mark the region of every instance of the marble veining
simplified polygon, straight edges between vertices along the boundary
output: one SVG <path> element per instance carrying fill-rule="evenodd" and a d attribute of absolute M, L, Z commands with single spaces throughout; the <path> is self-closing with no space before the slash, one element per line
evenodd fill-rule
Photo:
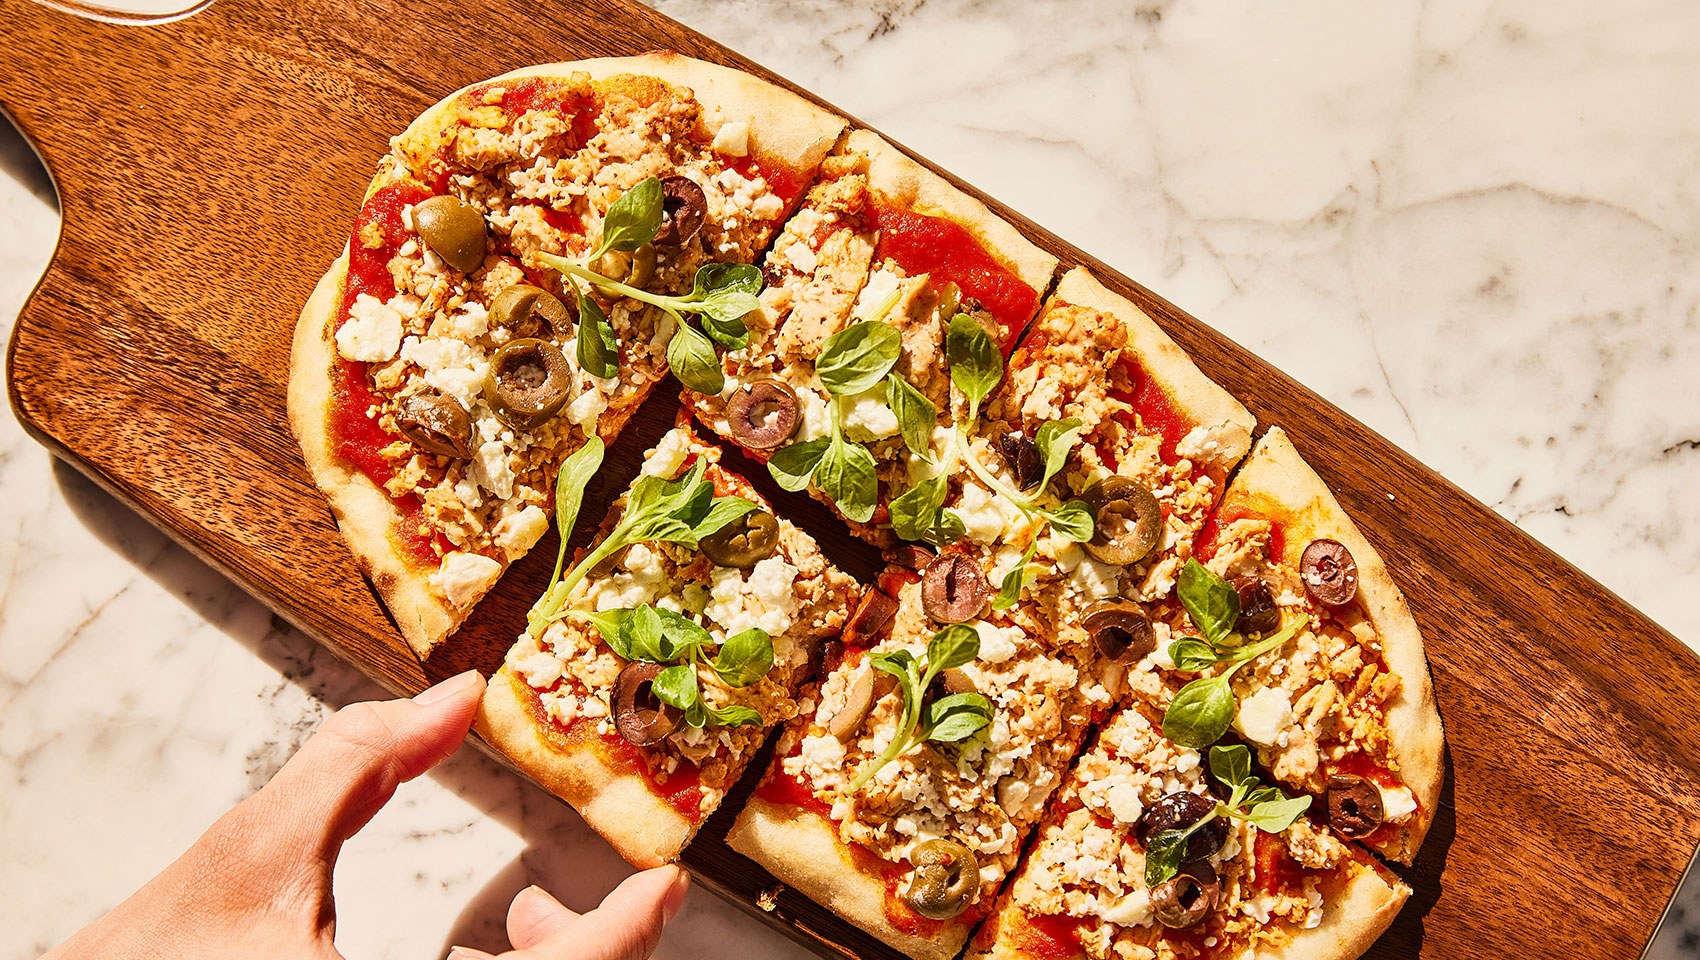
<path fill-rule="evenodd" d="M 657 7 L 820 93 L 1172 299 L 1369 424 L 1641 608 L 1689 644 L 1700 643 L 1700 608 L 1687 601 L 1700 569 L 1700 377 L 1700 173 L 1693 91 L 1700 88 L 1700 8 L 1679 4 L 1457 0 L 1287 3 L 1088 0 L 1043 8 L 1025 0 L 662 0 Z M 133 890 L 226 808 L 265 781 L 332 708 L 382 692 L 28 440 L 8 412 L 0 423 L 0 793 L 1 959 L 35 956 Z M 499 948 L 507 899 L 533 881 L 585 909 L 629 870 L 570 810 L 470 750 L 404 790 L 347 849 L 338 870 L 339 944 L 351 957 L 440 956 L 452 942 Z M 51 190 L 25 147 L 6 130 L 0 153 L 0 317 L 8 327 L 49 258 L 58 227 Z M 660 957 L 803 957 L 797 946 L 699 892 L 663 940 Z M 1650 958 L 1700 957 L 1700 894 L 1684 894 Z M 115 5 L 170 9 L 165 0 L 113 0 Z"/>

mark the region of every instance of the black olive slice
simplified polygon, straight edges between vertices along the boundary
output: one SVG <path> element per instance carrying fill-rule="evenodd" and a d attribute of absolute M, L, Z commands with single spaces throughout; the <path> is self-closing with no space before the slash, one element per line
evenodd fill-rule
<path fill-rule="evenodd" d="M 1167 794 L 1146 810 L 1139 823 L 1137 832 L 1142 842 L 1149 844 L 1152 838 L 1166 830 L 1187 828 L 1208 815 L 1215 807 L 1216 801 L 1209 796 L 1184 791 Z M 1203 860 L 1216 853 L 1227 839 L 1227 823 L 1220 817 L 1198 829 L 1189 839 L 1184 860 Z"/>
<path fill-rule="evenodd" d="M 935 620 L 944 623 L 959 623 L 973 619 L 979 615 L 991 593 L 989 582 L 979 564 L 964 555 L 953 554 L 936 557 L 923 572 L 922 585 L 922 602 L 924 611 Z"/>
<path fill-rule="evenodd" d="M 858 732 L 876 702 L 896 689 L 896 677 L 873 668 L 871 664 L 864 663 L 853 680 L 847 701 L 828 721 L 827 729 L 830 734 L 841 741 L 848 741 Z"/>
<path fill-rule="evenodd" d="M 913 544 L 903 543 L 883 551 L 882 556 L 887 562 L 898 566 L 917 571 L 923 570 L 932 562 L 936 555 L 933 551 Z"/>
<path fill-rule="evenodd" d="M 1338 541 L 1323 538 L 1312 541 L 1305 549 L 1301 558 L 1301 577 L 1307 591 L 1317 602 L 1329 606 L 1339 606 L 1350 602 L 1356 594 L 1358 583 L 1358 570 L 1354 559 L 1348 549 Z"/>
<path fill-rule="evenodd" d="M 741 445 L 753 450 L 770 450 L 778 447 L 794 434 L 800 421 L 800 405 L 794 392 L 778 380 L 764 379 L 740 386 L 728 401 L 727 418 L 734 440 Z"/>
<path fill-rule="evenodd" d="M 1082 498 L 1092 510 L 1095 524 L 1094 537 L 1083 546 L 1098 561 L 1117 565 L 1127 565 L 1143 559 L 1159 541 L 1164 522 L 1161 507 L 1150 490 L 1130 478 L 1111 476 L 1094 485 L 1083 494 Z"/>
<path fill-rule="evenodd" d="M 434 390 L 425 390 L 400 399 L 396 415 L 397 426 L 404 436 L 429 453 L 458 458 L 471 457 L 471 423 L 467 412 L 457 401 Z"/>
<path fill-rule="evenodd" d="M 1102 656 L 1114 663 L 1126 666 L 1137 663 L 1156 648 L 1156 637 L 1149 619 L 1137 603 L 1121 600 L 1109 600 L 1096 602 L 1089 608 L 1082 624 Z"/>
<path fill-rule="evenodd" d="M 636 661 L 627 665 L 616 678 L 612 698 L 616 730 L 624 740 L 636 746 L 644 747 L 656 745 L 677 728 L 682 718 L 682 713 L 678 708 L 659 699 L 653 692 L 652 683 L 664 668 L 661 664 Z"/>
<path fill-rule="evenodd" d="M 730 522 L 713 533 L 700 539 L 698 546 L 700 551 L 717 565 L 728 567 L 749 568 L 775 554 L 779 540 L 779 525 L 773 514 L 758 509 L 753 510 Z"/>
<path fill-rule="evenodd" d="M 977 858 L 971 850 L 957 841 L 945 839 L 932 839 L 917 845 L 910 854 L 910 862 L 914 869 L 913 877 L 904 897 L 909 906 L 922 916 L 934 920 L 947 920 L 960 914 L 972 901 L 979 891 L 980 882 Z"/>
<path fill-rule="evenodd" d="M 1374 832 L 1384 821 L 1384 813 L 1380 792 L 1376 785 L 1364 778 L 1352 775 L 1333 775 L 1328 779 L 1326 798 L 1330 825 L 1346 837 L 1362 837 Z"/>
<path fill-rule="evenodd" d="M 1029 490 L 1042 479 L 1044 470 L 1037 444 L 1018 430 L 999 435 L 998 441 L 1000 450 L 1011 473 L 1022 491 Z"/>
<path fill-rule="evenodd" d="M 799 686 L 825 676 L 836 670 L 842 661 L 844 653 L 844 643 L 837 639 L 826 639 L 811 647 L 809 655 L 804 667 L 794 680 Z"/>
<path fill-rule="evenodd" d="M 483 216 L 473 207 L 453 195 L 433 196 L 413 207 L 414 226 L 423 241 L 437 256 L 462 273 L 471 274 L 483 264 L 487 248 L 486 224 Z"/>
<path fill-rule="evenodd" d="M 701 229 L 706 217 L 706 197 L 701 187 L 691 179 L 680 176 L 670 176 L 662 179 L 663 201 L 663 219 L 653 241 L 658 246 L 677 247 L 689 242 Z"/>
<path fill-rule="evenodd" d="M 1220 896 L 1220 883 L 1213 866 L 1206 861 L 1198 860 L 1182 864 L 1178 873 L 1151 891 L 1150 898 L 1156 919 L 1166 927 L 1178 929 L 1194 926 L 1204 919 L 1215 908 Z"/>
<path fill-rule="evenodd" d="M 1235 579 L 1230 582 L 1238 594 L 1239 611 L 1235 629 L 1242 634 L 1249 636 L 1271 633 L 1281 624 L 1281 613 L 1267 584 L 1252 575 Z"/>
<path fill-rule="evenodd" d="M 499 349 L 492 358 L 483 393 L 485 400 L 502 420 L 511 426 L 526 429 L 538 426 L 555 414 L 568 399 L 572 377 L 571 369 L 563 353 L 551 342 L 531 337 L 511 341 Z"/>
<path fill-rule="evenodd" d="M 873 638 L 880 634 L 899 610 L 899 602 L 878 588 L 870 588 L 865 591 L 856 610 L 843 631 L 859 646 L 870 646 Z"/>
<path fill-rule="evenodd" d="M 572 317 L 563 302 L 542 288 L 530 284 L 518 283 L 503 288 L 492 301 L 488 311 L 489 325 L 493 328 L 506 329 L 522 337 L 534 337 L 540 334 L 571 335 Z"/>

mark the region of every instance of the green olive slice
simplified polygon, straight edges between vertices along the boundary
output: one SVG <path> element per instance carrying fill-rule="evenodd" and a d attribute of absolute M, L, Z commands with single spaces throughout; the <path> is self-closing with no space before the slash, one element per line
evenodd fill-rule
<path fill-rule="evenodd" d="M 772 556 L 776 551 L 779 539 L 779 527 L 774 515 L 758 509 L 746 513 L 699 540 L 698 547 L 703 554 L 720 566 L 748 568 Z"/>
<path fill-rule="evenodd" d="M 913 877 L 904 897 L 909 906 L 922 916 L 934 920 L 947 920 L 958 915 L 973 901 L 980 888 L 979 866 L 975 854 L 962 843 L 948 839 L 932 839 L 917 845 L 912 851 L 909 858 L 913 868 Z"/>
<path fill-rule="evenodd" d="M 442 195 L 429 198 L 413 208 L 413 219 L 416 230 L 427 246 L 443 260 L 462 273 L 471 274 L 483 264 L 487 248 L 486 224 L 483 216 L 472 206 L 452 195 Z"/>
<path fill-rule="evenodd" d="M 466 410 L 455 400 L 432 388 L 401 398 L 396 414 L 397 427 L 404 436 L 429 453 L 458 458 L 471 457 L 471 422 Z"/>
<path fill-rule="evenodd" d="M 568 399 L 572 376 L 570 367 L 563 353 L 552 342 L 531 338 L 512 340 L 499 349 L 491 360 L 483 391 L 485 400 L 503 421 L 514 427 L 528 429 L 538 426 L 554 415 Z"/>
<path fill-rule="evenodd" d="M 525 337 L 547 332 L 564 336 L 571 333 L 571 316 L 562 301 L 544 289 L 530 284 L 516 283 L 503 288 L 492 301 L 488 311 L 489 323 L 492 328 L 503 328 Z"/>
<path fill-rule="evenodd" d="M 1117 565 L 1132 564 L 1142 559 L 1156 546 L 1163 528 L 1163 517 L 1160 504 L 1149 489 L 1128 477 L 1110 476 L 1094 485 L 1081 496 L 1093 512 L 1095 529 L 1092 539 L 1084 544 L 1086 551 L 1099 561 Z"/>

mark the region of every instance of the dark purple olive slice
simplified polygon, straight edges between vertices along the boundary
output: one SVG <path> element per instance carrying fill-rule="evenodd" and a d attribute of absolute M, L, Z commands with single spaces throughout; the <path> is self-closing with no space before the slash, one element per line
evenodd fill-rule
<path fill-rule="evenodd" d="M 1127 665 L 1138 663 L 1156 648 L 1156 638 L 1149 619 L 1137 603 L 1123 600 L 1105 600 L 1092 604 L 1083 621 L 1083 627 L 1091 637 L 1100 654 L 1113 663 Z"/>
<path fill-rule="evenodd" d="M 1384 813 L 1380 792 L 1376 785 L 1364 778 L 1352 775 L 1331 775 L 1328 781 L 1326 796 L 1330 826 L 1346 837 L 1362 837 L 1374 832 L 1384 821 Z"/>
<path fill-rule="evenodd" d="M 1184 791 L 1167 794 L 1146 810 L 1138 825 L 1138 836 L 1147 844 L 1162 831 L 1189 827 L 1209 814 L 1216 807 L 1216 801 L 1209 796 Z M 1220 817 L 1202 827 L 1189 838 L 1184 860 L 1202 860 L 1214 854 L 1221 848 L 1227 837 L 1227 823 Z"/>
<path fill-rule="evenodd" d="M 483 391 L 484 399 L 504 422 L 521 429 L 533 428 L 548 420 L 564 405 L 569 396 L 572 372 L 567 360 L 559 348 L 549 341 L 531 338 L 511 340 L 492 356 Z"/>
<path fill-rule="evenodd" d="M 844 653 L 844 643 L 837 639 L 827 639 L 813 645 L 804 667 L 795 679 L 797 684 L 804 684 L 825 676 L 836 670 L 842 661 Z"/>
<path fill-rule="evenodd" d="M 899 609 L 899 602 L 878 588 L 870 588 L 865 591 L 856 610 L 845 628 L 845 633 L 859 646 L 868 646 L 893 618 Z"/>
<path fill-rule="evenodd" d="M 847 701 L 828 721 L 827 729 L 830 734 L 841 741 L 848 741 L 856 735 L 877 701 L 896 689 L 896 678 L 864 662 L 853 679 Z"/>
<path fill-rule="evenodd" d="M 626 666 L 617 677 L 614 686 L 612 700 L 616 730 L 624 740 L 636 746 L 645 747 L 656 745 L 677 728 L 682 718 L 682 713 L 678 708 L 659 699 L 653 692 L 652 683 L 664 668 L 661 664 L 635 661 Z"/>
<path fill-rule="evenodd" d="M 958 554 L 938 556 L 923 572 L 922 585 L 922 605 L 928 616 L 941 623 L 959 623 L 973 619 L 979 615 L 991 593 L 990 585 L 980 565 L 968 557 Z"/>
<path fill-rule="evenodd" d="M 934 552 L 923 547 L 912 544 L 903 543 L 883 551 L 882 556 L 888 563 L 916 571 L 924 570 L 936 556 Z"/>
<path fill-rule="evenodd" d="M 400 399 L 396 415 L 397 425 L 402 434 L 422 449 L 430 453 L 457 458 L 471 457 L 471 424 L 467 412 L 457 401 L 434 390 L 428 389 Z"/>
<path fill-rule="evenodd" d="M 947 920 L 960 914 L 973 900 L 979 891 L 980 881 L 978 860 L 970 849 L 957 841 L 942 838 L 929 840 L 917 845 L 912 851 L 909 858 L 914 871 L 913 877 L 904 897 L 909 906 L 922 916 L 934 920 Z"/>
<path fill-rule="evenodd" d="M 727 418 L 734 441 L 749 449 L 766 451 L 777 448 L 794 434 L 800 421 L 800 406 L 794 392 L 778 380 L 764 379 L 740 386 L 728 401 Z"/>
<path fill-rule="evenodd" d="M 1354 559 L 1348 549 L 1338 541 L 1322 538 L 1308 544 L 1301 557 L 1300 573 L 1307 592 L 1318 602 L 1327 606 L 1339 606 L 1350 602 L 1356 594 L 1358 583 L 1358 570 Z"/>
<path fill-rule="evenodd" d="M 1280 627 L 1281 613 L 1267 584 L 1252 575 L 1235 579 L 1230 582 L 1238 594 L 1239 612 L 1234 629 L 1244 635 L 1250 636 L 1270 633 Z"/>
<path fill-rule="evenodd" d="M 1214 868 L 1208 861 L 1196 860 L 1182 864 L 1177 874 L 1151 891 L 1150 900 L 1156 919 L 1166 927 L 1178 929 L 1194 926 L 1204 919 L 1215 908 L 1220 896 L 1220 883 Z"/>
<path fill-rule="evenodd" d="M 717 565 L 748 569 L 775 554 L 779 540 L 779 525 L 773 514 L 757 509 L 745 514 L 699 540 L 699 550 Z"/>
<path fill-rule="evenodd" d="M 1029 490 L 1042 479 L 1044 470 L 1037 444 L 1018 430 L 999 435 L 998 442 L 1001 453 L 1020 490 Z"/>
<path fill-rule="evenodd" d="M 706 197 L 701 187 L 689 178 L 678 176 L 670 176 L 662 179 L 663 201 L 663 219 L 653 241 L 658 246 L 677 247 L 689 242 L 702 228 L 706 215 Z"/>
<path fill-rule="evenodd" d="M 571 315 L 562 301 L 540 287 L 523 283 L 516 283 L 503 288 L 492 301 L 488 311 L 489 325 L 494 328 L 506 329 L 521 337 L 532 337 L 551 334 L 563 336 L 570 335 L 573 323 Z"/>
<path fill-rule="evenodd" d="M 1162 532 L 1164 520 L 1160 504 L 1149 489 L 1127 477 L 1110 476 L 1089 488 L 1081 497 L 1093 512 L 1095 528 L 1093 538 L 1084 544 L 1085 550 L 1102 563 L 1126 565 L 1142 560 L 1156 545 Z"/>
<path fill-rule="evenodd" d="M 413 219 L 416 230 L 427 247 L 439 257 L 461 273 L 472 274 L 483 264 L 487 248 L 487 235 L 484 217 L 473 207 L 451 194 L 432 197 L 416 205 L 413 210 Z"/>

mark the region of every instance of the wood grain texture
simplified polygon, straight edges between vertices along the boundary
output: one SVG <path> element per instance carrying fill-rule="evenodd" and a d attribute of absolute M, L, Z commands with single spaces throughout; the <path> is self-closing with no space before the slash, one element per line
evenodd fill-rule
<path fill-rule="evenodd" d="M 0 0 L 0 102 L 42 154 L 59 188 L 65 223 L 59 252 L 14 330 L 7 366 L 14 408 L 31 434 L 391 690 L 408 693 L 467 666 L 494 668 L 547 575 L 555 544 L 546 538 L 426 667 L 414 660 L 359 575 L 301 461 L 283 413 L 291 326 L 298 307 L 343 243 L 385 139 L 458 86 L 528 63 L 669 49 L 761 72 L 746 60 L 633 2 L 602 0 L 544 6 L 497 0 L 472 7 L 219 0 L 193 16 L 148 27 L 96 21 L 19 0 Z M 1223 337 L 1072 246 L 987 200 L 1065 262 L 1090 265 L 1109 287 L 1143 305 L 1198 362 L 1266 424 L 1283 425 L 1389 563 L 1426 637 L 1450 749 L 1446 792 L 1427 845 L 1407 875 L 1417 893 L 1370 957 L 1635 956 L 1651 933 L 1700 835 L 1700 664 L 1669 634 L 1403 452 Z M 789 890 L 765 913 L 753 901 L 773 879 L 719 842 L 740 799 L 735 795 L 687 851 L 686 862 L 704 883 L 827 956 L 891 956 L 889 951 Z M 585 516 L 595 516 L 635 473 L 638 455 L 671 424 L 675 399 L 662 390 L 636 418 L 589 494 Z M 870 577 L 877 560 L 812 501 L 762 486 L 852 574 Z"/>

